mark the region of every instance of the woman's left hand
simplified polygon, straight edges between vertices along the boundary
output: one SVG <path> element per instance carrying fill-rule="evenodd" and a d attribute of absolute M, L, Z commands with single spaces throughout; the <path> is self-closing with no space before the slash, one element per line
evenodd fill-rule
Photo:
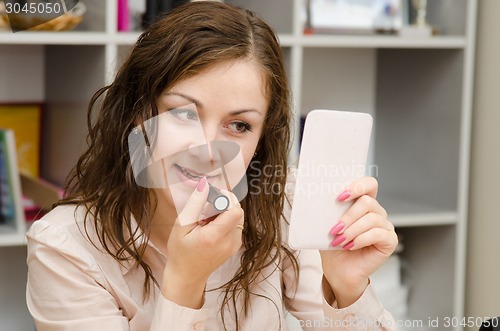
<path fill-rule="evenodd" d="M 338 201 L 354 201 L 354 203 L 333 227 L 330 233 L 332 237 L 332 246 L 342 248 L 338 250 L 328 250 L 320 251 L 324 276 L 330 285 L 335 296 L 339 308 L 349 306 L 359 298 L 367 287 L 369 276 L 381 266 L 395 250 L 398 240 L 392 223 L 388 221 L 387 213 L 376 199 L 379 184 L 373 177 L 363 177 L 354 181 L 337 197 Z"/>

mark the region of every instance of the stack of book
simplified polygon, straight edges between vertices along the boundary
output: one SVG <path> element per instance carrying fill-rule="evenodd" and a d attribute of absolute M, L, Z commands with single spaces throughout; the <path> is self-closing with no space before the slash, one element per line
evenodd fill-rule
<path fill-rule="evenodd" d="M 20 103 L 16 104 L 0 104 L 0 224 L 10 227 L 16 227 L 20 222 L 38 220 L 46 211 L 51 209 L 52 204 L 59 200 L 62 195 L 62 190 L 55 186 L 48 183 L 41 178 L 40 167 L 42 124 L 42 104 L 27 104 Z"/>
<path fill-rule="evenodd" d="M 24 220 L 24 216 L 22 212 L 21 199 L 21 192 L 18 171 L 16 154 L 14 137 L 14 133 L 12 130 L 0 129 L 0 224 L 14 225 L 20 220 Z"/>
<path fill-rule="evenodd" d="M 172 10 L 173 8 L 189 1 L 190 0 L 117 0 L 118 9 L 117 26 L 118 31 L 123 31 L 121 32 L 140 30 L 146 28 L 157 20 L 158 18 Z"/>
<path fill-rule="evenodd" d="M 122 32 L 143 30 L 155 22 L 160 18 L 176 7 L 185 3 L 193 1 L 204 1 L 202 0 L 117 0 L 117 9 L 118 13 L 117 18 L 117 30 Z M 217 0 L 215 1 L 223 2 L 223 0 Z"/>

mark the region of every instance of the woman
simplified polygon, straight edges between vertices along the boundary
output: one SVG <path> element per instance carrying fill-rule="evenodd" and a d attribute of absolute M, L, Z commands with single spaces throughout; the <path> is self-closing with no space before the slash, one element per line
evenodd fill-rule
<path fill-rule="evenodd" d="M 81 157 L 71 175 L 66 196 L 49 214 L 33 225 L 27 235 L 29 276 L 27 290 L 28 307 L 39 330 L 286 330 L 285 308 L 299 319 L 305 329 L 389 330 L 393 321 L 375 297 L 368 278 L 394 251 L 398 239 L 385 211 L 376 201 L 377 183 L 373 178 L 363 178 L 353 183 L 338 197 L 338 201 L 356 201 L 339 222 L 332 222 L 332 244 L 344 249 L 328 251 L 293 251 L 286 245 L 287 219 L 289 214 L 294 172 L 278 171 L 287 168 L 291 116 L 288 85 L 279 44 L 273 32 L 263 21 L 252 14 L 218 2 L 196 2 L 181 6 L 143 33 L 112 83 L 95 94 L 89 107 L 89 148 Z M 213 186 L 230 198 L 230 207 L 218 214 L 206 201 Z M 101 96 L 100 113 L 92 123 L 92 110 Z M 254 187 L 282 187 L 279 192 L 267 193 Z M 252 190 L 241 186 L 252 181 Z"/>

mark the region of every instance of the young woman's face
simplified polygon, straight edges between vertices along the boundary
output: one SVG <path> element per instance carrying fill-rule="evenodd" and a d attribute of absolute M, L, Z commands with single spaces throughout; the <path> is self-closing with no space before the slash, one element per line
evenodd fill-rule
<path fill-rule="evenodd" d="M 254 154 L 263 130 L 264 121 L 269 103 L 266 95 L 262 68 L 252 60 L 244 59 L 217 65 L 198 75 L 182 81 L 162 93 L 157 102 L 159 113 L 157 117 L 158 129 L 157 143 L 153 153 L 156 160 L 161 160 L 161 169 L 158 173 L 158 180 L 166 181 L 167 189 L 158 189 L 159 203 L 163 201 L 180 212 L 202 176 L 207 177 L 209 183 L 219 188 L 232 190 L 240 181 L 246 186 L 245 172 Z M 245 196 L 237 196 L 241 200 Z"/>

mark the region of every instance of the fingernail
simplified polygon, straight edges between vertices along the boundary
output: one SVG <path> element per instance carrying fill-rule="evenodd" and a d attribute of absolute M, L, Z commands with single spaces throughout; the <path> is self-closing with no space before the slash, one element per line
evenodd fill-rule
<path fill-rule="evenodd" d="M 347 190 L 343 191 L 337 198 L 337 200 L 341 202 L 346 200 L 347 199 L 351 196 L 351 193 Z"/>
<path fill-rule="evenodd" d="M 200 179 L 196 187 L 196 188 L 198 192 L 202 192 L 205 187 L 205 186 L 207 182 L 207 181 L 206 177 L 202 177 L 204 178 Z"/>
<path fill-rule="evenodd" d="M 343 247 L 344 250 L 350 250 L 354 245 L 354 241 L 352 240 L 344 246 Z"/>
<path fill-rule="evenodd" d="M 346 238 L 343 234 L 338 236 L 331 242 L 331 246 L 335 246 L 334 247 L 339 245 L 344 242 Z"/>
<path fill-rule="evenodd" d="M 330 234 L 333 236 L 337 235 L 339 232 L 343 230 L 344 226 L 345 226 L 343 222 L 339 222 L 331 229 Z"/>

